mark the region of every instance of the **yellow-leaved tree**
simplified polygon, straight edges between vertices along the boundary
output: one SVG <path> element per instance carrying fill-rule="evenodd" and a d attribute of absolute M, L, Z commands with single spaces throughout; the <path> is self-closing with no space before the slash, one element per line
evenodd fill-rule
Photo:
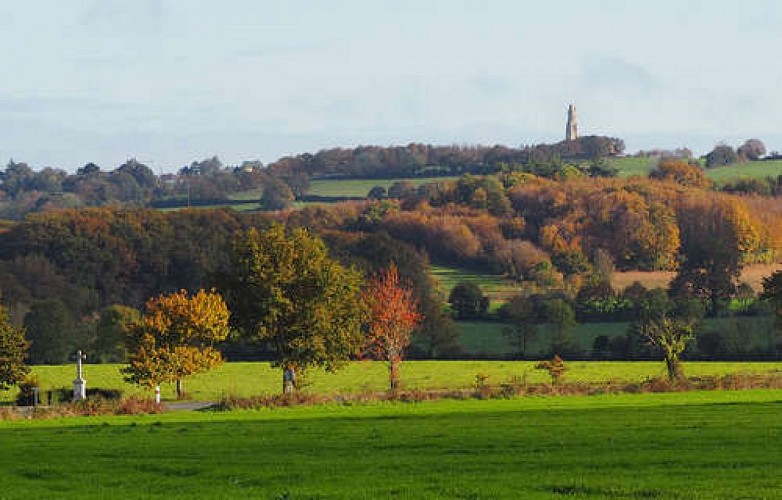
<path fill-rule="evenodd" d="M 152 387 L 165 382 L 175 382 L 178 399 L 184 396 L 182 382 L 185 377 L 211 369 L 222 362 L 222 356 L 215 346 L 219 342 L 225 340 L 229 333 L 229 314 L 226 304 L 218 293 L 201 290 L 191 296 L 183 290 L 169 295 L 162 294 L 147 301 L 144 317 L 128 326 L 126 341 L 129 365 L 122 370 L 127 380 L 136 384 Z"/>

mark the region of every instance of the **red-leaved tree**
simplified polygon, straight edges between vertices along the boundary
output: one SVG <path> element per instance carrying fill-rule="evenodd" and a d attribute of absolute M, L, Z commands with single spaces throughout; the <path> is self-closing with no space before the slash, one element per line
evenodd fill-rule
<path fill-rule="evenodd" d="M 413 295 L 409 285 L 401 281 L 395 264 L 391 263 L 388 269 L 382 271 L 368 282 L 363 295 L 369 311 L 369 324 L 365 352 L 372 358 L 387 361 L 389 369 L 390 391 L 398 390 L 399 380 L 399 366 L 405 350 L 409 345 L 412 331 L 423 318 L 418 309 L 418 302 Z"/>

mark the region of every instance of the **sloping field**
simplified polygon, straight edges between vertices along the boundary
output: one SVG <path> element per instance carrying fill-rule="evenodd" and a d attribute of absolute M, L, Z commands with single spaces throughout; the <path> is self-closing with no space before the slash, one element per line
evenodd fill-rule
<path fill-rule="evenodd" d="M 417 186 L 428 183 L 456 179 L 459 177 L 424 177 L 420 178 L 394 179 L 315 179 L 311 181 L 309 195 L 327 197 L 365 197 L 372 188 L 376 186 L 380 186 L 387 189 L 396 182 L 404 181 L 408 181 Z"/>
<path fill-rule="evenodd" d="M 471 401 L 441 401 L 411 404 L 391 403 L 362 406 L 323 406 L 226 413 L 195 412 L 133 417 L 102 417 L 47 421 L 0 422 L 0 474 L 4 499 L 55 498 L 307 498 L 330 499 L 361 498 L 667 498 L 692 499 L 777 498 L 782 486 L 782 419 L 782 391 L 709 392 Z"/>
<path fill-rule="evenodd" d="M 463 281 L 478 284 L 493 302 L 502 303 L 521 290 L 515 282 L 502 276 L 482 273 L 467 269 L 433 265 L 430 272 L 436 279 L 442 293 L 447 297 L 453 287 L 458 283 Z M 675 272 L 661 271 L 650 272 L 642 271 L 626 271 L 612 273 L 612 285 L 615 290 L 622 290 L 637 280 L 647 288 L 666 288 L 675 275 Z M 762 291 L 762 279 L 778 270 L 782 270 L 782 263 L 756 264 L 745 267 L 739 281 L 747 283 L 757 292 Z"/>
<path fill-rule="evenodd" d="M 621 290 L 637 280 L 647 288 L 666 288 L 675 275 L 675 272 L 658 271 L 654 272 L 634 271 L 626 271 L 624 272 L 615 272 L 612 276 L 612 285 L 615 290 Z M 743 270 L 739 281 L 749 284 L 756 292 L 762 291 L 762 279 L 781 269 L 782 269 L 782 263 L 775 263 L 771 264 L 755 264 L 747 266 Z"/>
<path fill-rule="evenodd" d="M 771 177 L 775 178 L 782 174 L 782 160 L 770 160 L 768 161 L 759 161 L 722 167 L 718 167 L 705 170 L 707 176 L 714 181 L 718 182 L 745 177 L 750 178 L 760 178 Z"/>

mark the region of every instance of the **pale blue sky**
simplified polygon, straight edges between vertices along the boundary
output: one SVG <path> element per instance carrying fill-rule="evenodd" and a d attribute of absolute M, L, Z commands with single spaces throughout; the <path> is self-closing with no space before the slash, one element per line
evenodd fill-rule
<path fill-rule="evenodd" d="M 560 140 L 564 134 L 565 109 L 571 100 L 577 104 L 582 132 L 624 137 L 629 151 L 658 147 L 688 146 L 702 154 L 720 140 L 735 145 L 750 137 L 760 137 L 770 149 L 782 149 L 782 6 L 774 1 L 405 1 L 277 1 L 33 0 L 0 3 L 0 64 L 0 160 L 26 161 L 35 167 L 56 166 L 72 170 L 92 160 L 109 170 L 132 156 L 166 172 L 215 153 L 228 165 L 256 158 L 268 163 L 283 155 L 337 146 L 405 144 L 409 142 L 519 145 Z"/>

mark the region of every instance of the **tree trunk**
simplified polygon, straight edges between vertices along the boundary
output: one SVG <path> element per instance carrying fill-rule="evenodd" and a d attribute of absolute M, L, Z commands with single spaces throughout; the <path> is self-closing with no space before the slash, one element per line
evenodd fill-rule
<path fill-rule="evenodd" d="M 181 379 L 177 379 L 176 382 L 176 387 L 177 399 L 182 399 L 184 396 L 182 381 Z"/>
<path fill-rule="evenodd" d="M 289 366 L 283 369 L 283 384 L 282 388 L 283 390 L 283 394 L 291 394 L 295 391 L 296 377 L 295 369 Z"/>
<path fill-rule="evenodd" d="M 399 361 L 395 359 L 389 360 L 389 369 L 390 391 L 394 392 L 398 389 L 399 381 L 399 372 L 398 367 Z"/>
<path fill-rule="evenodd" d="M 672 356 L 667 356 L 665 361 L 669 379 L 673 381 L 679 378 L 680 374 L 679 370 L 678 361 L 676 357 Z"/>

